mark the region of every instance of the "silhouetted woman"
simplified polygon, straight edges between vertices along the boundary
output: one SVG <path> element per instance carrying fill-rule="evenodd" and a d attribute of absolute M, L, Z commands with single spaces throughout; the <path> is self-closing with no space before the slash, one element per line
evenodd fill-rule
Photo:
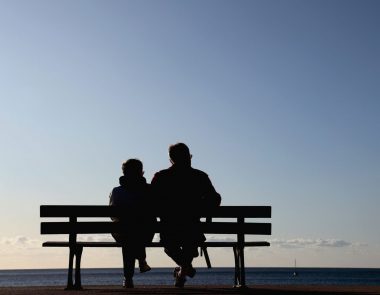
<path fill-rule="evenodd" d="M 117 206 L 123 208 L 123 215 L 119 218 L 112 218 L 113 221 L 121 223 L 124 229 L 122 233 L 114 233 L 112 234 L 116 241 L 122 245 L 124 276 L 123 286 L 126 288 L 134 288 L 133 279 L 135 263 L 136 258 L 139 262 L 139 266 L 140 272 L 145 272 L 151 269 L 146 260 L 146 252 L 145 248 L 147 243 L 151 242 L 154 234 L 152 230 L 152 226 L 156 220 L 155 217 L 146 214 L 146 206 L 150 204 L 150 189 L 144 177 L 143 165 L 141 161 L 137 159 L 130 159 L 122 164 L 122 170 L 124 175 L 119 178 L 120 186 L 114 188 L 110 195 L 110 206 Z"/>

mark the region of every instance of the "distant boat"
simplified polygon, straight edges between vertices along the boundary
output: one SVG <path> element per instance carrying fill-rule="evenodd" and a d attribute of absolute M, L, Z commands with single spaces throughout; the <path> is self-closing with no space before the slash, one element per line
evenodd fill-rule
<path fill-rule="evenodd" d="M 294 265 L 294 269 L 293 276 L 298 276 L 298 274 L 296 270 L 296 260 L 295 258 Z"/>

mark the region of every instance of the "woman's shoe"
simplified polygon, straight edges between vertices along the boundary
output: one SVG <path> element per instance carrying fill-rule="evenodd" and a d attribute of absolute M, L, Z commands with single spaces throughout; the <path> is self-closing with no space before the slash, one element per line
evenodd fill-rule
<path fill-rule="evenodd" d="M 144 262 L 139 262 L 139 267 L 140 273 L 142 273 L 147 272 L 151 270 L 151 268 L 147 263 L 146 261 L 142 261 Z"/>
<path fill-rule="evenodd" d="M 134 288 L 133 279 L 131 278 L 124 278 L 123 283 L 123 287 L 126 288 Z"/>

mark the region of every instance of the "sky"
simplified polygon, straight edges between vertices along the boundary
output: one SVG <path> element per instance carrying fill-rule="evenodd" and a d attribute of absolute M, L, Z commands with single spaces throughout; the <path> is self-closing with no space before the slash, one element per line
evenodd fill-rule
<path fill-rule="evenodd" d="M 380 1 L 327 0 L 247 1 L 166 1 L 105 1 L 93 0 L 43 1 L 0 0 L 0 269 L 67 268 L 68 249 L 41 248 L 42 241 L 67 239 L 61 236 L 40 236 L 39 206 L 51 204 L 108 204 L 108 196 L 121 174 L 121 163 L 130 157 L 143 160 L 146 179 L 150 182 L 155 172 L 170 166 L 167 150 L 170 143 L 185 142 L 193 155 L 193 166 L 206 172 L 222 197 L 222 205 L 272 205 L 272 236 L 249 236 L 249 240 L 270 240 L 271 247 L 246 249 L 246 265 L 253 267 L 292 267 L 295 258 L 299 267 L 380 267 L 380 237 L 378 233 L 380 196 Z M 84 249 L 83 267 L 121 267 L 121 249 Z M 209 249 L 213 266 L 234 266 L 232 249 Z M 175 266 L 161 249 L 148 249 L 148 263 L 154 267 Z M 86 240 L 111 240 L 110 235 L 82 236 Z M 209 236 L 209 240 L 227 240 L 230 236 Z M 202 258 L 196 258 L 195 266 L 206 266 Z"/>

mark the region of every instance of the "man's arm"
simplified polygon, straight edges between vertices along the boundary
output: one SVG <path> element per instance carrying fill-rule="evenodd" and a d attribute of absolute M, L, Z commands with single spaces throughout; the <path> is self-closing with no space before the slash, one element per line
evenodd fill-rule
<path fill-rule="evenodd" d="M 207 175 L 206 173 L 204 180 L 204 187 L 205 191 L 204 200 L 207 206 L 213 207 L 217 207 L 220 206 L 221 202 L 221 196 L 215 189 L 211 181 Z"/>

